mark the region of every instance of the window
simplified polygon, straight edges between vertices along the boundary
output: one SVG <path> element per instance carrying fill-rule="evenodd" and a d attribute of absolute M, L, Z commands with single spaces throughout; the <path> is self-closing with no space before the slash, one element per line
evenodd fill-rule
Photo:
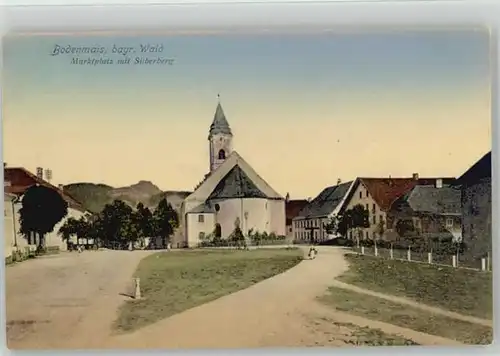
<path fill-rule="evenodd" d="M 383 215 L 379 215 L 379 222 L 382 222 L 383 220 Z"/>
<path fill-rule="evenodd" d="M 368 199 L 369 195 L 369 192 L 367 190 L 366 192 L 366 196 Z"/>
<path fill-rule="evenodd" d="M 219 149 L 218 155 L 218 159 L 222 159 L 220 160 L 226 159 L 226 154 L 224 150 L 222 148 L 220 151 Z"/>
<path fill-rule="evenodd" d="M 376 215 L 373 215 L 373 224 L 376 224 Z"/>
<path fill-rule="evenodd" d="M 365 235 L 367 240 L 368 238 L 369 240 L 369 231 L 366 231 Z"/>
<path fill-rule="evenodd" d="M 359 193 L 359 197 L 361 200 L 362 196 L 362 191 L 360 191 Z"/>
<path fill-rule="evenodd" d="M 204 223 L 204 215 L 198 215 L 198 222 L 200 223 Z"/>
<path fill-rule="evenodd" d="M 376 206 L 374 202 L 372 205 L 372 212 L 375 213 L 376 211 Z"/>
<path fill-rule="evenodd" d="M 205 232 L 199 232 L 199 240 L 201 240 L 201 241 L 205 239 Z"/>
<path fill-rule="evenodd" d="M 453 226 L 453 219 L 451 218 L 447 218 L 446 221 L 446 227 L 448 228 L 452 228 Z"/>
<path fill-rule="evenodd" d="M 369 212 L 369 204 L 366 204 L 365 207 L 367 212 Z"/>
<path fill-rule="evenodd" d="M 292 232 L 292 227 L 289 227 L 289 232 Z"/>

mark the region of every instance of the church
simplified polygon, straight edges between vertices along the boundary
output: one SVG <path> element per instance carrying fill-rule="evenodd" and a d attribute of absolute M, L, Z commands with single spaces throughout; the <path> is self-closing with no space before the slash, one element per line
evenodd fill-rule
<path fill-rule="evenodd" d="M 233 148 L 233 135 L 219 100 L 208 135 L 210 171 L 194 192 L 183 201 L 181 209 L 181 227 L 184 237 L 184 245 L 188 247 L 196 247 L 205 237 L 217 235 L 224 239 L 230 236 L 238 225 L 246 237 L 249 231 L 280 235 L 285 235 L 285 198 L 279 194 L 267 183 L 255 171 Z"/>

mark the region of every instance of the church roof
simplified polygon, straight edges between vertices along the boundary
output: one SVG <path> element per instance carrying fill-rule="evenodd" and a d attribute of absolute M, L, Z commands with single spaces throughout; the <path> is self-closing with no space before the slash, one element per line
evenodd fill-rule
<path fill-rule="evenodd" d="M 278 193 L 266 182 L 256 172 L 236 151 L 233 151 L 221 165 L 209 175 L 195 191 L 184 200 L 184 212 L 190 212 L 201 204 L 207 202 L 209 197 L 230 196 L 232 197 L 240 195 L 242 189 L 244 193 L 255 194 L 261 194 L 255 192 L 254 186 L 269 199 L 284 200 L 284 198 Z M 238 184 L 231 184 L 231 180 L 235 180 L 241 178 Z M 246 185 L 246 180 L 252 181 L 252 187 Z M 241 179 L 242 174 L 238 173 L 238 169 L 242 171 L 246 177 Z M 238 166 L 235 172 L 231 173 L 236 166 Z M 226 183 L 221 183 L 221 181 L 226 181 Z M 240 187 L 234 188 L 235 185 Z M 229 188 L 232 187 L 233 191 Z"/>
<path fill-rule="evenodd" d="M 209 136 L 210 137 L 214 135 L 222 133 L 223 134 L 231 135 L 232 137 L 232 133 L 230 127 L 226 118 L 220 102 L 219 102 L 217 106 L 213 121 L 210 127 Z"/>
<path fill-rule="evenodd" d="M 261 191 L 256 185 L 240 167 L 237 163 L 221 180 L 209 196 L 207 200 L 216 199 L 247 198 L 269 198 L 266 194 Z"/>

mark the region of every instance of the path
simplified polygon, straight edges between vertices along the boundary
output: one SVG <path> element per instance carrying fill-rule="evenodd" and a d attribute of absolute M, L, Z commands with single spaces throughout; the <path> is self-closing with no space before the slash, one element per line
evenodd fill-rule
<path fill-rule="evenodd" d="M 384 294 L 342 282 L 336 280 L 331 283 L 332 286 L 341 288 L 355 292 L 373 296 L 401 304 L 407 305 L 419 309 L 433 313 L 472 323 L 473 323 L 489 327 L 493 327 L 493 322 L 490 320 L 480 318 L 472 316 L 465 315 L 424 304 L 411 300 L 407 298 Z"/>
<path fill-rule="evenodd" d="M 6 268 L 6 300 L 7 336 L 9 348 L 20 348 L 51 349 L 88 347 L 95 344 L 102 336 L 107 334 L 116 316 L 116 309 L 124 299 L 120 294 L 128 284 L 140 260 L 151 252 L 147 251 L 108 251 L 89 251 L 79 254 L 75 252 L 43 257 L 28 261 Z"/>
<path fill-rule="evenodd" d="M 322 308 L 316 301 L 316 297 L 322 295 L 332 283 L 333 278 L 344 272 L 348 267 L 343 255 L 344 251 L 339 248 L 321 248 L 318 256 L 315 260 L 303 262 L 284 273 L 259 283 L 246 289 L 181 313 L 139 330 L 134 333 L 111 337 L 106 344 L 106 348 L 145 348 L 149 349 L 168 348 L 236 348 L 312 346 L 318 343 L 342 346 L 332 330 L 322 330 L 331 342 L 327 343 L 325 337 L 311 327 L 311 317 L 318 317 L 325 313 L 333 319 L 356 321 L 364 326 L 388 329 L 408 338 L 416 337 L 420 343 L 431 345 L 457 345 L 457 342 L 378 322 Z"/>
<path fill-rule="evenodd" d="M 139 261 L 151 251 L 112 251 L 86 252 L 82 254 L 70 253 L 25 262 L 6 269 L 7 287 L 7 317 L 9 322 L 8 339 L 10 348 L 63 348 L 67 349 L 84 348 L 131 348 L 138 349 L 173 348 L 241 348 L 309 346 L 344 346 L 348 333 L 339 323 L 351 323 L 372 328 L 399 335 L 425 345 L 458 345 L 455 341 L 340 312 L 322 305 L 316 301 L 316 297 L 323 295 L 334 282 L 333 278 L 343 273 L 348 267 L 341 248 L 319 247 L 320 252 L 315 260 L 305 261 L 284 273 L 254 285 L 246 289 L 173 316 L 129 334 L 116 336 L 111 334 L 111 324 L 115 320 L 117 308 L 125 299 L 118 294 L 124 292 Z"/>

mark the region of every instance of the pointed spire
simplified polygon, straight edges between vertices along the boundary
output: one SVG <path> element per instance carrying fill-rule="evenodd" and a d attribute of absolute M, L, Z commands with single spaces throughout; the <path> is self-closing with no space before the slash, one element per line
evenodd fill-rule
<path fill-rule="evenodd" d="M 209 138 L 216 134 L 222 133 L 225 134 L 232 136 L 232 133 L 229 125 L 226 118 L 220 102 L 220 94 L 218 94 L 218 103 L 212 124 L 211 123 L 209 134 Z"/>

